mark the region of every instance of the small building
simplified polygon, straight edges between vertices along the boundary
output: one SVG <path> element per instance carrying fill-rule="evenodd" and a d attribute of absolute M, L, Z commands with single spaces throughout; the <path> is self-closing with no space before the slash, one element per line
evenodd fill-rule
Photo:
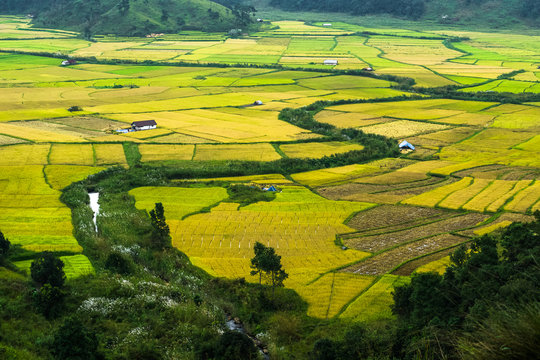
<path fill-rule="evenodd" d="M 273 185 L 272 185 L 268 187 L 264 187 L 263 190 L 264 191 L 274 192 L 278 192 L 278 189 Z"/>
<path fill-rule="evenodd" d="M 62 61 L 61 65 L 64 66 L 75 65 L 77 64 L 76 60 L 72 59 L 69 59 Z"/>
<path fill-rule="evenodd" d="M 411 144 L 405 140 L 404 140 L 399 144 L 399 148 L 402 150 L 415 150 L 415 147 Z"/>
<path fill-rule="evenodd" d="M 257 18 L 257 22 L 263 22 L 265 21 L 261 18 Z"/>
<path fill-rule="evenodd" d="M 338 60 L 332 59 L 326 59 L 328 60 L 324 60 L 323 64 L 325 65 L 329 65 L 333 66 L 338 65 Z"/>
<path fill-rule="evenodd" d="M 144 121 L 136 121 L 131 123 L 131 126 L 134 131 L 138 131 L 154 129 L 158 126 L 155 120 L 146 120 Z"/>
<path fill-rule="evenodd" d="M 323 27 L 330 27 L 333 25 L 330 23 L 323 23 Z"/>
<path fill-rule="evenodd" d="M 263 102 L 261 100 L 257 100 L 252 104 L 255 105 L 263 105 Z"/>
<path fill-rule="evenodd" d="M 371 72 L 375 70 L 371 67 L 366 67 L 361 70 L 366 71 L 367 71 Z"/>

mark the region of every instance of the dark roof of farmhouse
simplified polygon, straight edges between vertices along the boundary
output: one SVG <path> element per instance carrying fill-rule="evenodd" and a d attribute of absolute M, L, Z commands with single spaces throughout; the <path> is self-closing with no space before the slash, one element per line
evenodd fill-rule
<path fill-rule="evenodd" d="M 132 122 L 132 126 L 140 127 L 156 125 L 157 127 L 157 124 L 155 120 L 146 120 L 144 121 L 136 121 Z"/>

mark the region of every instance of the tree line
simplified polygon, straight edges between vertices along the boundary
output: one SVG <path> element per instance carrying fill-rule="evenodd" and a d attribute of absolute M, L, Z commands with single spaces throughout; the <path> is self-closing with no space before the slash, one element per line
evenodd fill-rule
<path fill-rule="evenodd" d="M 272 0 L 271 5 L 285 10 L 296 11 L 302 11 L 311 10 L 323 12 L 335 12 L 350 13 L 354 15 L 387 14 L 414 19 L 420 18 L 425 13 L 425 4 L 424 0 L 335 0 L 322 0 L 318 1 L 302 0 Z"/>

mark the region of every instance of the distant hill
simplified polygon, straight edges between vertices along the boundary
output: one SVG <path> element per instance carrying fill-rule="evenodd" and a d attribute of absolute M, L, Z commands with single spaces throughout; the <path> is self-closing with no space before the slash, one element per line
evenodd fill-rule
<path fill-rule="evenodd" d="M 318 1 L 308 0 L 269 0 L 270 5 L 284 10 L 293 11 L 341 12 L 356 15 L 388 14 L 397 17 L 415 20 L 428 20 L 451 24 L 457 24 L 478 25 L 484 27 L 511 27 L 517 23 L 524 23 L 530 26 L 540 26 L 540 0 L 322 0 Z"/>
<path fill-rule="evenodd" d="M 9 13 L 30 13 L 34 15 L 33 24 L 39 27 L 56 28 L 79 31 L 87 35 L 94 34 L 114 34 L 128 36 L 143 36 L 150 33 L 173 33 L 182 30 L 227 31 L 234 28 L 246 28 L 251 20 L 249 15 L 250 9 L 242 6 L 233 1 L 222 0 L 218 3 L 210 0 L 1 0 L 0 5 L 0 12 Z M 229 7 L 219 4 L 226 3 Z"/>

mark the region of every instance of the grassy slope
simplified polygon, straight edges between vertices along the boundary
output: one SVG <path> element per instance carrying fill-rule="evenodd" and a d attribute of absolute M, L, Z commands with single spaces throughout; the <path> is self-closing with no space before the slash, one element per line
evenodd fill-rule
<path fill-rule="evenodd" d="M 447 29 L 456 28 L 462 30 L 484 30 L 496 28 L 525 31 L 528 29 L 540 26 L 539 20 L 524 19 L 520 18 L 517 10 L 520 6 L 521 0 L 499 0 L 487 1 L 480 5 L 464 5 L 465 0 L 431 0 L 426 3 L 426 11 L 423 17 L 417 21 L 396 18 L 388 15 L 377 15 L 359 16 L 343 13 L 292 12 L 288 12 L 268 6 L 270 0 L 246 0 L 256 7 L 259 16 L 269 20 L 290 20 L 294 19 L 308 21 L 339 21 L 371 27 L 381 27 L 402 28 L 424 30 L 427 26 L 431 29 Z M 445 15 L 449 15 L 447 21 L 441 18 Z"/>
<path fill-rule="evenodd" d="M 208 0 L 170 0 L 166 1 L 160 0 L 130 1 L 129 9 L 123 13 L 118 5 L 118 0 L 102 0 L 99 7 L 84 0 L 76 0 L 72 2 L 62 2 L 49 10 L 39 13 L 34 22 L 36 26 L 60 28 L 79 31 L 89 28 L 93 34 L 143 35 L 153 32 L 176 32 L 183 29 L 214 31 L 225 31 L 234 27 L 234 17 L 226 7 Z M 209 10 L 215 14 L 215 18 L 211 18 Z M 167 16 L 163 17 L 164 12 Z"/>

